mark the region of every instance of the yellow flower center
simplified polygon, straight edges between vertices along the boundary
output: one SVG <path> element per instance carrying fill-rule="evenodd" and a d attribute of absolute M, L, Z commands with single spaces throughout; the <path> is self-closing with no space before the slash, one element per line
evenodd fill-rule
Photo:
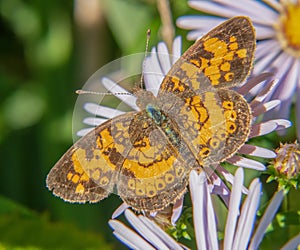
<path fill-rule="evenodd" d="M 300 1 L 297 1 L 297 3 L 293 3 L 292 1 L 286 1 L 285 0 L 283 8 L 284 7 L 279 20 L 278 31 L 278 37 L 283 47 L 286 51 L 294 56 L 299 57 L 300 57 L 300 5 Z"/>

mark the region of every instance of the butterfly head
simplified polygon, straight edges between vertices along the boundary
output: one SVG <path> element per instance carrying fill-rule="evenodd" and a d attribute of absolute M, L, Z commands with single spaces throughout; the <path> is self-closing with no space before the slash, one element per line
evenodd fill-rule
<path fill-rule="evenodd" d="M 146 109 L 147 105 L 150 104 L 155 104 L 156 102 L 156 98 L 153 94 L 152 92 L 144 90 L 145 89 L 135 89 L 134 93 L 137 98 L 136 103 L 137 106 L 142 110 Z"/>

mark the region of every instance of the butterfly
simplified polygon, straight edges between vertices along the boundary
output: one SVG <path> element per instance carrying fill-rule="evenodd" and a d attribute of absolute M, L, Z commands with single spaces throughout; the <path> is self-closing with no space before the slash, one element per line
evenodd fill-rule
<path fill-rule="evenodd" d="M 47 186 L 54 194 L 66 201 L 82 203 L 89 202 L 95 203 L 105 198 L 112 192 L 116 192 L 126 204 L 138 211 L 152 212 L 161 210 L 174 203 L 183 196 L 187 189 L 189 172 L 193 169 L 204 169 L 221 162 L 234 155 L 247 139 L 250 132 L 251 112 L 249 105 L 243 97 L 232 89 L 242 83 L 248 75 L 251 69 L 255 50 L 255 33 L 252 23 L 247 17 L 239 16 L 225 21 L 198 40 L 179 58 L 164 78 L 160 86 L 157 97 L 148 91 L 141 89 L 134 91 L 137 98 L 136 103 L 140 110 L 123 114 L 113 118 L 100 125 L 76 142 L 62 157 L 49 172 L 46 182 Z"/>

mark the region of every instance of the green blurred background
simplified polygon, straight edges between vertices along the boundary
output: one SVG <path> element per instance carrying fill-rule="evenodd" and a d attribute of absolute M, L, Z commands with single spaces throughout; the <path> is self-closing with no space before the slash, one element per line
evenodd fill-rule
<path fill-rule="evenodd" d="M 83 205 L 69 204 L 54 196 L 45 188 L 45 177 L 52 166 L 72 144 L 72 112 L 77 97 L 75 93 L 96 70 L 112 60 L 131 53 L 143 52 L 145 49 L 146 31 L 149 27 L 152 31 L 150 46 L 161 40 L 160 29 L 161 22 L 156 0 L 81 0 L 77 1 L 67 0 L 53 0 L 49 1 L 35 0 L 0 0 L 0 125 L 0 249 L 119 249 L 121 245 L 115 240 L 107 223 L 113 211 L 121 202 L 119 198 L 113 195 L 99 204 L 87 204 Z M 187 10 L 186 1 L 171 5 L 175 13 L 173 20 Z"/>

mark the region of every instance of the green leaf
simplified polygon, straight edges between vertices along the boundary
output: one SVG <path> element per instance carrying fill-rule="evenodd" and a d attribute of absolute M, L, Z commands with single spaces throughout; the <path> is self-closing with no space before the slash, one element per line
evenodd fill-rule
<path fill-rule="evenodd" d="M 34 84 L 29 84 L 19 89 L 6 99 L 3 106 L 3 118 L 8 126 L 13 129 L 20 129 L 28 127 L 33 125 L 37 123 L 41 118 L 45 110 L 46 103 L 41 94 Z"/>
<path fill-rule="evenodd" d="M 112 246 L 106 243 L 102 237 L 102 236 L 96 233 L 84 231 L 70 224 L 58 222 L 56 223 L 51 222 L 46 214 L 40 215 L 12 201 L 0 196 L 0 240 L 1 238 L 0 250 L 3 249 L 112 249 Z"/>

